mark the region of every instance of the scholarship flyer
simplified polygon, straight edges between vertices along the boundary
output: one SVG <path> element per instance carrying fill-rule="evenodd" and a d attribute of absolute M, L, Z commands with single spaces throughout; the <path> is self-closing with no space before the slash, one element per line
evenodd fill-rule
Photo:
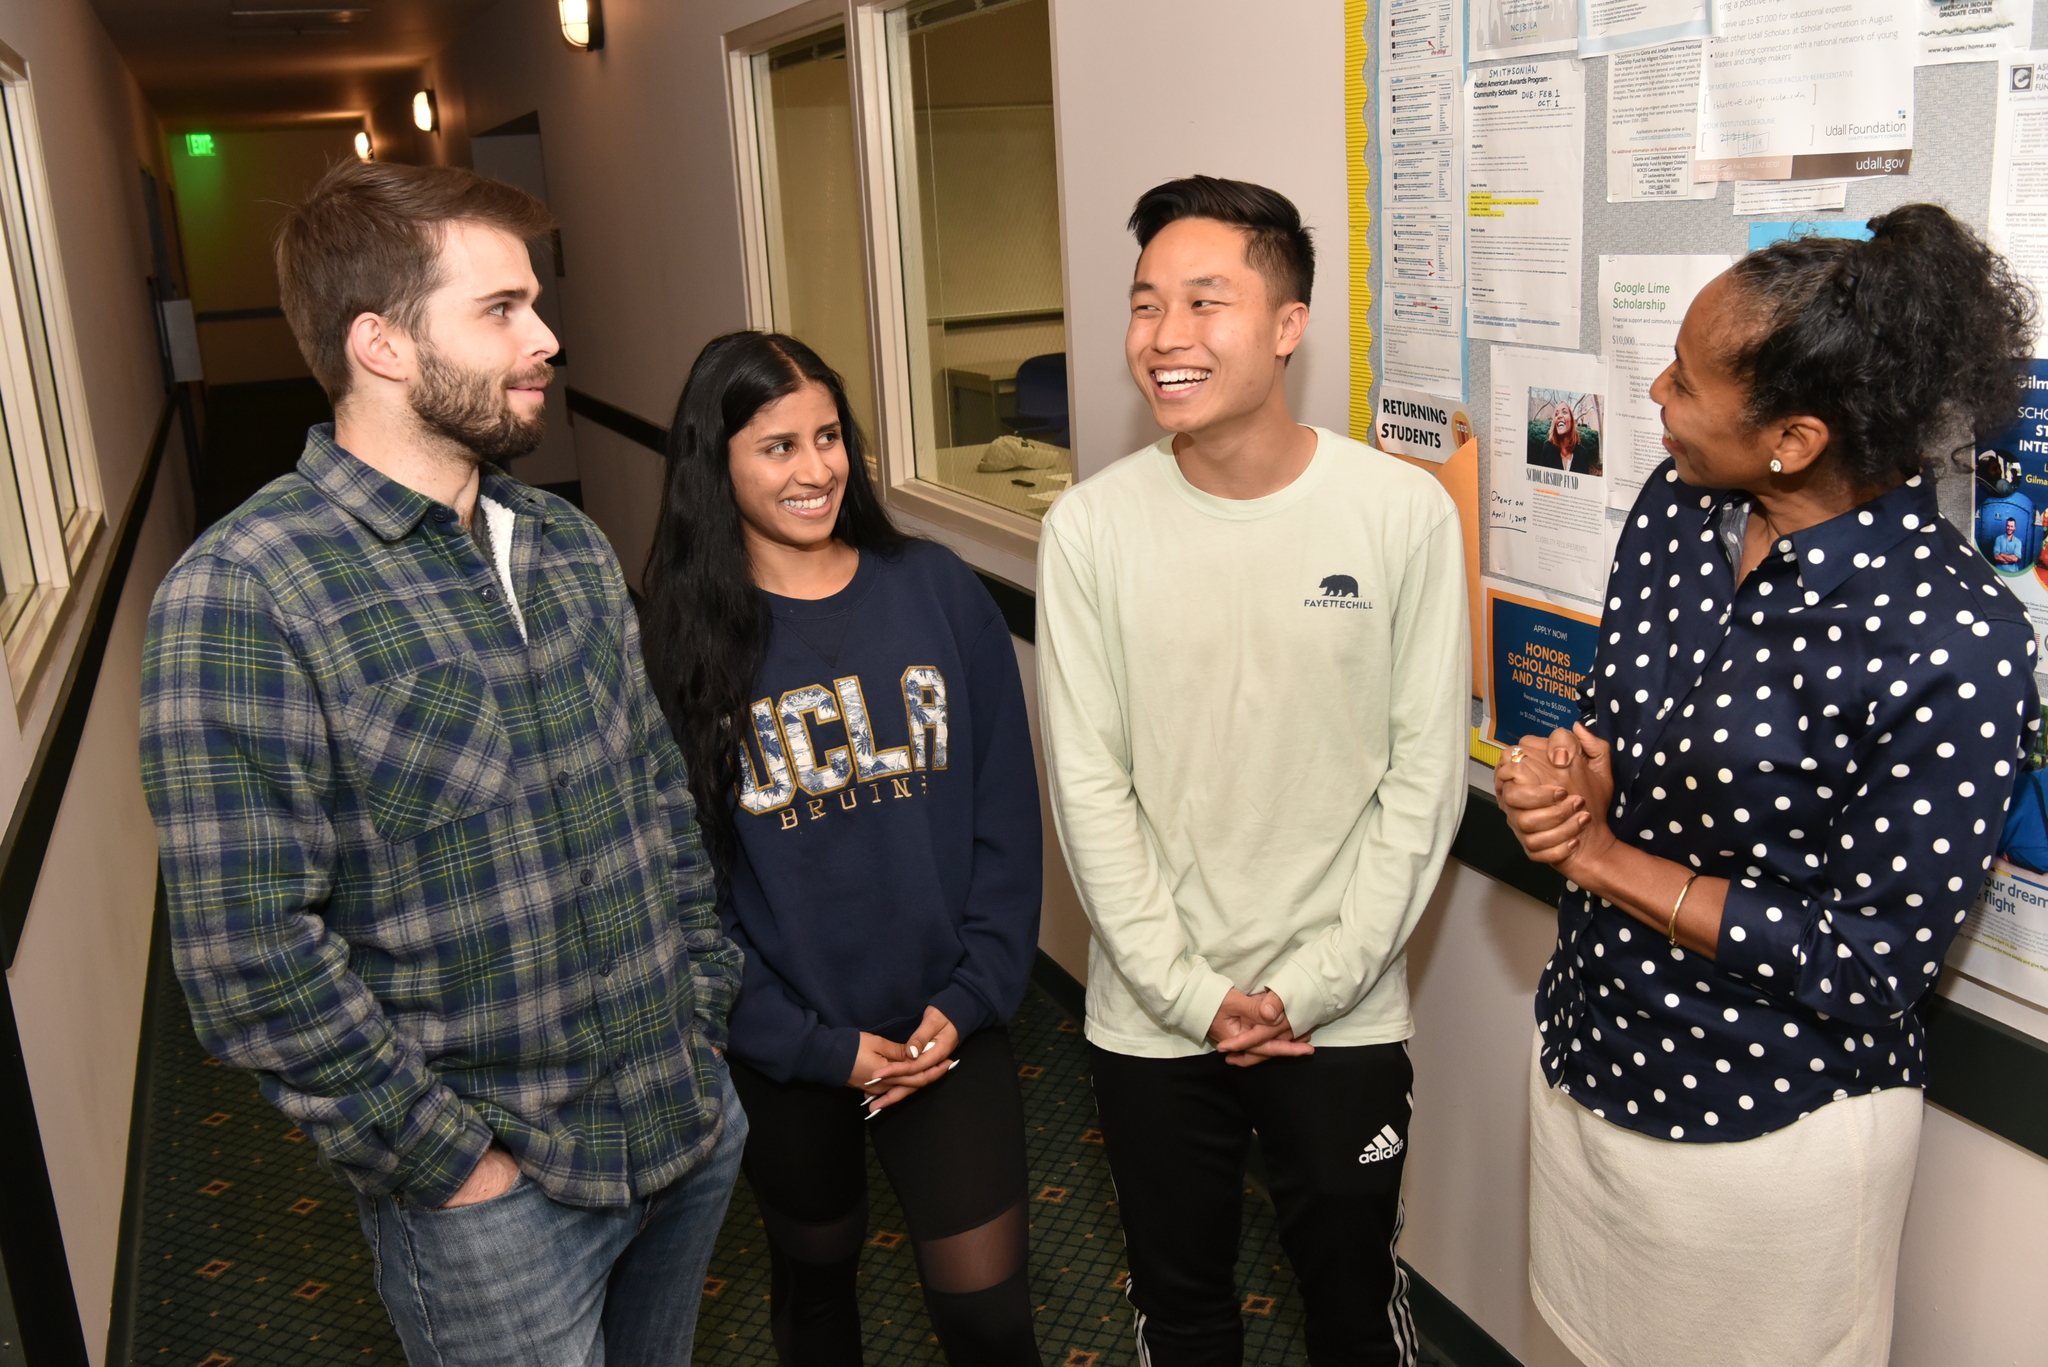
<path fill-rule="evenodd" d="M 1591 673 L 1598 640 L 1599 618 L 1519 594 L 1487 581 L 1483 594 L 1487 644 L 1486 709 L 1488 728 L 1484 738 L 1498 745 L 1512 745 L 1527 735 L 1547 736 L 1554 729 L 1569 729 L 1578 718 L 1580 689 Z"/>

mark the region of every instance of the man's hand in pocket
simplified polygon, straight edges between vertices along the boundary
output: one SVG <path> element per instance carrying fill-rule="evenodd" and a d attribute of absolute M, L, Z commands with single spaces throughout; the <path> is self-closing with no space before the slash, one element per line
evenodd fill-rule
<path fill-rule="evenodd" d="M 520 1175 L 516 1160 L 506 1151 L 494 1145 L 487 1150 L 459 1189 L 441 1208 L 450 1209 L 487 1202 L 509 1191 Z"/>

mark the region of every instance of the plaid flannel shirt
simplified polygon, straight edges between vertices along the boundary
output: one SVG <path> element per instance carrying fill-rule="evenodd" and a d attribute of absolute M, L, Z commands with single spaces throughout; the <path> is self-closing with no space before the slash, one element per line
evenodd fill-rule
<path fill-rule="evenodd" d="M 663 1188 L 711 1152 L 723 1122 L 722 1040 L 742 957 L 721 931 L 681 758 L 643 674 L 636 619 L 614 553 L 592 522 L 564 502 L 487 468 L 481 492 L 515 513 L 509 560 L 527 633 L 523 639 L 486 549 L 447 507 L 386 478 L 340 448 L 325 425 L 312 430 L 299 465 L 204 535 L 170 572 L 155 598 L 145 652 L 141 751 L 146 792 L 159 830 L 175 960 L 200 1040 L 221 1060 L 256 1072 L 266 1097 L 317 1141 L 326 1159 L 355 1186 L 438 1206 L 454 1193 L 494 1138 L 553 1199 L 581 1206 L 619 1206 Z"/>

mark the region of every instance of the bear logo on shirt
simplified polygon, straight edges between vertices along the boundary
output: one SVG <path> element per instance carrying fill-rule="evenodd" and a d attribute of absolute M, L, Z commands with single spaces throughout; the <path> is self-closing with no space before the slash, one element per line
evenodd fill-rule
<path fill-rule="evenodd" d="M 1361 598 L 1359 584 L 1354 576 L 1343 574 L 1331 574 L 1322 579 L 1319 585 L 1320 595 L 1304 598 L 1302 602 L 1304 607 L 1353 610 L 1366 610 L 1373 606 L 1371 600 Z"/>

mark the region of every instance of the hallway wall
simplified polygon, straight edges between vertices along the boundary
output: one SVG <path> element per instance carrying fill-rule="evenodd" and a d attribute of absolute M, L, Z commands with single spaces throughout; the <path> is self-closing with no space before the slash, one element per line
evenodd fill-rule
<path fill-rule="evenodd" d="M 194 309 L 198 313 L 278 308 L 280 300 L 272 253 L 272 237 L 286 205 L 296 201 L 335 161 L 354 158 L 351 126 L 323 126 L 276 130 L 236 130 L 214 133 L 215 156 L 189 156 L 183 137 L 171 137 L 169 145 Z M 199 331 L 207 383 L 215 385 L 302 377 L 311 375 L 283 317 L 201 321 Z"/>
<path fill-rule="evenodd" d="M 189 529 L 189 509 L 180 506 L 183 473 L 166 469 L 122 608 L 50 854 L 8 980 L 87 1342 L 99 1362 L 108 1319 L 156 864 L 155 837 L 142 810 L 135 739 L 142 606 Z M 65 276 L 84 375 L 88 412 L 110 523 L 116 524 L 131 501 L 163 400 L 155 328 L 145 284 L 151 264 L 139 168 L 167 178 L 162 132 L 86 0 L 0 0 L 0 40 L 28 59 L 37 106 Z M 0 706 L 0 829 L 12 817 L 50 718 L 114 536 L 104 527 L 33 691 L 22 708 Z"/>
<path fill-rule="evenodd" d="M 85 1338 L 94 1363 L 102 1361 L 110 1316 L 156 882 L 156 832 L 142 793 L 139 770 L 140 668 L 147 616 L 157 585 L 191 540 L 193 524 L 189 477 L 174 428 L 119 605 L 94 697 L 9 981 Z"/>

